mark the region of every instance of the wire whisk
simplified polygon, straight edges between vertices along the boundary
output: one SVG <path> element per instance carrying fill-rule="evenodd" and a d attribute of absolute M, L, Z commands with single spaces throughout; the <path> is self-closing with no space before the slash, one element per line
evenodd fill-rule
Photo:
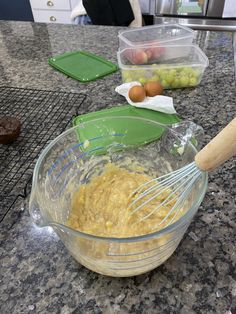
<path fill-rule="evenodd" d="M 167 226 L 174 222 L 183 208 L 185 202 L 189 195 L 192 191 L 200 177 L 206 172 L 211 171 L 215 169 L 236 154 L 236 117 L 231 122 L 196 155 L 194 161 L 187 165 L 179 169 L 154 179 L 145 183 L 140 186 L 132 193 L 131 198 L 132 200 L 128 207 L 130 210 L 130 216 L 138 215 L 137 223 L 143 222 L 150 217 L 168 206 L 169 208 L 166 214 L 157 225 L 156 227 Z M 149 206 L 151 204 L 157 200 L 161 201 L 155 206 Z M 140 214 L 142 210 L 144 214 Z M 150 210 L 147 211 L 148 206 Z"/>

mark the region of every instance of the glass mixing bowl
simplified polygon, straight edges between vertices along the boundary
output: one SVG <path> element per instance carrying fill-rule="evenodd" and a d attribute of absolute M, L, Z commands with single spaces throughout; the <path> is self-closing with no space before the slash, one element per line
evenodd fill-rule
<path fill-rule="evenodd" d="M 40 227 L 51 226 L 58 235 L 72 256 L 80 263 L 89 269 L 102 274 L 117 277 L 122 277 L 138 275 L 154 269 L 168 259 L 176 249 L 204 197 L 207 187 L 207 173 L 202 173 L 199 180 L 194 184 L 191 192 L 184 203 L 185 213 L 181 218 L 170 225 L 159 231 L 140 236 L 125 238 L 112 238 L 96 236 L 77 231 L 67 226 L 67 222 L 71 209 L 71 202 L 75 192 L 81 184 L 89 182 L 93 176 L 101 173 L 107 163 L 112 162 L 129 169 L 135 161 L 143 165 L 147 174 L 158 176 L 179 168 L 193 161 L 196 151 L 191 140 L 182 146 L 183 136 L 177 133 L 171 126 L 163 125 L 147 119 L 121 116 L 117 117 L 102 118 L 82 123 L 66 131 L 50 143 L 44 150 L 38 160 L 34 170 L 32 188 L 30 199 L 30 214 L 35 224 Z"/>

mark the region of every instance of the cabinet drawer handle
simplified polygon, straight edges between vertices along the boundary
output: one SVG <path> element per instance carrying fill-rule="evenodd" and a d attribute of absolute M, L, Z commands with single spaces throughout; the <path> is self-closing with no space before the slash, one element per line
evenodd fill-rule
<path fill-rule="evenodd" d="M 57 19 L 53 16 L 51 16 L 50 18 L 50 22 L 51 21 L 55 22 L 56 20 Z"/>
<path fill-rule="evenodd" d="M 52 1 L 47 1 L 47 6 L 51 7 L 55 5 L 54 4 Z"/>

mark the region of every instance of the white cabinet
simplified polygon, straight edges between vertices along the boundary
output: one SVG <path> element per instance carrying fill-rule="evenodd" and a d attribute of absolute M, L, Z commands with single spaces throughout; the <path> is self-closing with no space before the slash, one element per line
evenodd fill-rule
<path fill-rule="evenodd" d="M 57 23 L 62 23 L 73 24 L 73 23 L 70 18 L 71 14 L 71 12 L 75 6 L 79 3 L 79 0 L 30 0 L 30 2 L 33 14 L 34 20 L 36 22 Z"/>
<path fill-rule="evenodd" d="M 68 0 L 30 0 L 32 8 L 37 9 L 42 9 L 51 10 L 49 9 L 56 10 L 71 10 L 70 1 Z"/>
<path fill-rule="evenodd" d="M 52 22 L 53 23 L 60 23 L 71 24 L 72 22 L 70 18 L 71 12 L 72 11 L 66 11 L 50 10 L 35 10 L 33 11 L 34 21 L 37 22 L 44 22 L 48 23 Z"/>

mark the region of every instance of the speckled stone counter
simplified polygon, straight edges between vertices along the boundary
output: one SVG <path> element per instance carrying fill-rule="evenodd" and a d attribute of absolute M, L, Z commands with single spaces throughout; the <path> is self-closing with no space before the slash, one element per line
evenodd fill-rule
<path fill-rule="evenodd" d="M 172 313 L 231 314 L 236 313 L 235 250 L 236 241 L 235 234 L 236 163 L 235 159 L 228 162 L 221 168 L 210 175 L 208 192 L 184 238 L 174 254 L 160 267 L 146 274 L 131 278 L 110 278 L 93 273 L 77 263 L 68 253 L 54 232 L 48 228 L 38 229 L 32 223 L 26 207 L 19 203 L 8 213 L 1 225 L 0 266 L 0 314 L 39 313 L 106 313 L 156 313 L 167 314 Z M 68 51 L 79 49 L 89 50 L 115 62 L 118 45 L 117 35 L 119 28 L 109 27 L 35 24 L 19 22 L 0 22 L 0 86 L 22 87 L 80 92 L 88 94 L 91 100 L 88 106 L 90 111 L 124 102 L 123 98 L 115 93 L 114 88 L 121 83 L 121 77 L 119 72 L 97 81 L 84 85 L 67 77 L 48 66 L 47 60 L 50 56 Z M 203 127 L 206 133 L 204 140 L 206 142 L 236 115 L 236 105 L 232 40 L 232 33 L 208 32 L 196 32 L 196 41 L 208 56 L 210 63 L 199 86 L 195 88 L 168 91 L 166 94 L 173 96 L 176 109 L 181 117 L 190 119 Z"/>

